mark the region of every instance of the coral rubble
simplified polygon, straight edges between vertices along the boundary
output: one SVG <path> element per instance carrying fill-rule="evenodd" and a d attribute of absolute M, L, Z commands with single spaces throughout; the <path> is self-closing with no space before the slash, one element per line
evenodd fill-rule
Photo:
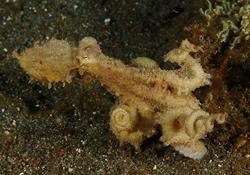
<path fill-rule="evenodd" d="M 208 8 L 204 10 L 205 9 L 200 10 L 201 14 L 206 17 L 209 26 L 214 24 L 218 26 L 218 22 L 221 28 L 219 32 L 217 34 L 218 39 L 222 42 L 224 43 L 229 41 L 231 46 L 231 48 L 233 48 L 243 40 L 248 41 L 250 38 L 250 1 L 248 0 L 225 0 L 214 2 L 213 3 L 208 0 L 207 0 L 208 4 Z"/>
<path fill-rule="evenodd" d="M 159 67 L 155 61 L 145 57 L 140 57 L 134 60 L 132 65 L 126 65 L 121 61 L 107 56 L 103 54 L 96 40 L 90 37 L 87 37 L 80 41 L 78 48 L 71 46 L 64 41 L 56 40 L 52 40 L 47 43 L 40 45 L 36 45 L 20 54 L 15 54 L 23 68 L 35 79 L 48 82 L 70 82 L 70 78 L 72 70 L 78 70 L 79 73 L 87 72 L 99 80 L 113 95 L 117 96 L 117 103 L 112 109 L 110 115 L 110 126 L 113 132 L 121 143 L 131 143 L 138 151 L 143 141 L 156 133 L 156 129 L 159 125 L 162 130 L 161 141 L 166 145 L 171 145 L 178 151 L 188 157 L 199 159 L 208 151 L 200 139 L 204 138 L 207 133 L 212 131 L 215 121 L 220 124 L 225 121 L 226 114 L 219 113 L 215 114 L 210 114 L 202 110 L 200 106 L 200 102 L 193 96 L 192 91 L 202 86 L 210 85 L 210 75 L 205 73 L 199 61 L 191 56 L 189 52 L 196 52 L 202 49 L 192 44 L 187 40 L 182 41 L 181 46 L 172 50 L 164 56 L 165 61 L 179 64 L 181 68 L 174 70 L 164 70 Z"/>

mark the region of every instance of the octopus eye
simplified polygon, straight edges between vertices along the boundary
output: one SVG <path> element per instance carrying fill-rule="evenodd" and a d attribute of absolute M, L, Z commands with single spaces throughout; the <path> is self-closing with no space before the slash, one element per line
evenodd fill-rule
<path fill-rule="evenodd" d="M 177 117 L 176 119 L 174 119 L 172 124 L 174 124 L 172 126 L 174 131 L 178 132 L 181 128 L 181 124 L 179 120 L 178 119 Z"/>

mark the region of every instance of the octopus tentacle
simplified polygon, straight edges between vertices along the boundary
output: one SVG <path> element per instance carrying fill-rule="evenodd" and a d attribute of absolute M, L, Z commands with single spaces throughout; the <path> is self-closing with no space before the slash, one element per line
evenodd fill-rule
<path fill-rule="evenodd" d="M 114 132 L 119 132 L 125 130 L 129 131 L 134 129 L 135 126 L 138 119 L 137 112 L 138 111 L 134 108 L 130 107 L 126 105 L 120 105 L 116 107 L 111 113 L 110 125 L 111 127 Z"/>
<path fill-rule="evenodd" d="M 138 57 L 132 61 L 132 65 L 134 65 L 138 67 L 153 69 L 154 68 L 159 68 L 159 66 L 155 60 L 154 62 L 154 60 L 147 57 Z"/>
<path fill-rule="evenodd" d="M 216 122 L 219 124 L 221 124 L 225 122 L 225 117 L 226 119 L 227 114 L 223 114 L 219 113 L 220 114 L 214 114 L 210 115 L 206 112 L 201 110 L 196 110 L 186 119 L 185 123 L 186 131 L 189 136 L 194 138 L 197 139 L 201 138 L 206 134 L 204 133 L 210 132 L 212 131 L 214 127 L 214 123 Z"/>
<path fill-rule="evenodd" d="M 119 140 L 121 144 L 125 143 L 129 143 L 134 146 L 136 150 L 140 150 L 140 146 L 142 143 L 144 139 L 144 135 L 142 131 L 137 130 L 136 125 L 138 121 L 138 116 L 137 109 L 124 104 L 122 104 L 117 106 L 113 109 L 111 113 L 110 126 L 112 131 L 116 136 Z"/>
<path fill-rule="evenodd" d="M 204 135 L 204 134 L 206 130 L 205 121 L 207 117 L 208 119 L 209 114 L 208 113 L 201 110 L 197 110 L 193 112 L 192 113 L 189 117 L 188 115 L 187 118 L 185 121 L 185 126 L 186 132 L 190 137 L 195 138 L 199 138 Z"/>
<path fill-rule="evenodd" d="M 182 43 L 180 48 L 173 49 L 164 56 L 164 61 L 168 61 L 174 63 L 176 63 L 181 66 L 181 68 L 177 70 L 168 71 L 166 75 L 169 77 L 165 77 L 176 87 L 179 87 L 179 93 L 183 93 L 187 94 L 187 93 L 192 91 L 197 88 L 202 86 L 211 84 L 210 80 L 211 76 L 209 74 L 205 73 L 201 65 L 198 60 L 193 58 L 190 54 L 190 52 L 196 52 L 200 50 L 201 49 L 197 47 L 192 44 L 187 40 L 184 40 Z"/>
<path fill-rule="evenodd" d="M 162 134 L 161 141 L 162 141 L 167 145 L 177 142 L 182 139 L 182 137 L 188 138 L 190 137 L 186 134 L 185 133 L 185 121 L 186 117 L 190 116 L 192 112 L 192 109 L 188 107 L 184 107 L 180 108 L 176 108 L 164 113 L 157 121 L 157 123 L 159 123 L 162 129 Z"/>
<path fill-rule="evenodd" d="M 218 114 L 210 115 L 206 112 L 200 109 L 194 110 L 188 107 L 180 107 L 182 108 L 177 108 L 167 112 L 163 116 L 158 119 L 158 122 L 161 126 L 162 130 L 162 134 L 161 141 L 163 141 L 165 145 L 171 145 L 178 151 L 188 157 L 196 159 L 200 159 L 207 151 L 207 150 L 203 143 L 198 140 L 205 136 L 206 132 L 211 132 L 214 126 L 214 122 L 218 120 L 220 124 L 224 122 L 226 114 Z"/>

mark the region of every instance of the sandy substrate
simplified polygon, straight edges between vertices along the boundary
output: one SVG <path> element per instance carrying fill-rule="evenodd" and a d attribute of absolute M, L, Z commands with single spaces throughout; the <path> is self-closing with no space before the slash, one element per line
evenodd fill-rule
<path fill-rule="evenodd" d="M 186 36 L 183 27 L 201 19 L 198 8 L 204 7 L 206 2 L 201 0 L 168 0 L 95 0 L 74 0 L 70 1 L 62 0 L 55 1 L 39 0 L 1 0 L 0 5 L 0 175 L 50 174 L 127 174 L 131 175 L 138 174 L 146 175 L 157 174 L 245 174 L 250 174 L 250 144 L 249 140 L 250 126 L 250 79 L 240 79 L 245 69 L 232 66 L 231 77 L 245 82 L 233 81 L 232 93 L 237 91 L 236 98 L 231 98 L 223 102 L 222 111 L 230 113 L 226 124 L 215 127 L 214 132 L 210 133 L 204 141 L 210 152 L 200 161 L 186 158 L 179 154 L 170 147 L 165 147 L 158 141 L 159 135 L 147 140 L 142 147 L 142 152 L 137 154 L 130 145 L 120 146 L 114 135 L 111 133 L 108 122 L 110 109 L 115 102 L 115 98 L 104 89 L 97 80 L 90 81 L 91 78 L 87 77 L 83 80 L 76 78 L 72 83 L 64 87 L 60 84 L 55 85 L 49 90 L 46 85 L 31 81 L 11 55 L 13 50 L 20 51 L 27 47 L 32 46 L 35 41 L 44 41 L 51 38 L 64 39 L 75 44 L 85 36 L 93 36 L 99 41 L 105 54 L 120 58 L 127 62 L 138 56 L 147 56 L 155 59 L 158 63 L 162 64 L 162 55 L 172 48 L 177 46 Z M 206 88 L 197 90 L 196 94 L 201 97 Z M 250 72 L 250 63 L 246 60 L 246 70 Z M 241 99 L 240 103 L 233 99 Z M 210 70 L 210 65 L 205 66 Z"/>

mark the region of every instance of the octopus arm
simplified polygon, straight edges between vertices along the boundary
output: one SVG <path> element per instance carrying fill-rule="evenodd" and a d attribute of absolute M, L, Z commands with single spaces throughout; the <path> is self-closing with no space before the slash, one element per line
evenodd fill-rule
<path fill-rule="evenodd" d="M 211 84 L 210 80 L 211 76 L 209 74 L 205 73 L 201 65 L 198 60 L 193 58 L 190 54 L 190 52 L 196 52 L 200 49 L 199 48 L 191 44 L 188 40 L 184 40 L 181 45 L 180 48 L 177 48 L 172 50 L 164 56 L 164 61 L 168 61 L 174 63 L 176 63 L 181 66 L 181 68 L 177 70 L 173 70 L 167 71 L 165 75 L 165 79 L 171 84 L 178 89 L 178 94 L 182 93 L 186 94 L 202 86 Z"/>
<path fill-rule="evenodd" d="M 215 121 L 219 121 L 220 124 L 224 122 L 226 115 L 224 114 L 216 114 L 210 115 L 207 113 L 200 109 L 194 110 L 188 107 L 184 107 L 180 108 L 176 108 L 166 112 L 163 116 L 159 118 L 158 122 L 162 128 L 162 134 L 161 141 L 163 141 L 165 145 L 171 145 L 178 151 L 184 155 L 191 158 L 196 159 L 200 159 L 206 154 L 207 150 L 203 143 L 199 140 L 204 137 L 205 137 L 206 133 L 211 132 L 213 128 Z"/>
<path fill-rule="evenodd" d="M 111 129 L 115 136 L 119 139 L 120 143 L 128 143 L 134 146 L 136 150 L 140 150 L 140 147 L 142 143 L 145 139 L 151 137 L 154 133 L 155 135 L 155 130 L 153 127 L 152 122 L 149 122 L 149 125 L 147 125 L 146 119 L 142 119 L 140 115 L 139 117 L 138 109 L 132 106 L 130 106 L 126 104 L 120 104 L 112 108 L 110 119 L 110 125 Z"/>
<path fill-rule="evenodd" d="M 138 57 L 132 61 L 132 65 L 134 65 L 138 67 L 149 68 L 159 68 L 159 66 L 155 60 L 154 62 L 154 60 L 147 57 Z"/>

